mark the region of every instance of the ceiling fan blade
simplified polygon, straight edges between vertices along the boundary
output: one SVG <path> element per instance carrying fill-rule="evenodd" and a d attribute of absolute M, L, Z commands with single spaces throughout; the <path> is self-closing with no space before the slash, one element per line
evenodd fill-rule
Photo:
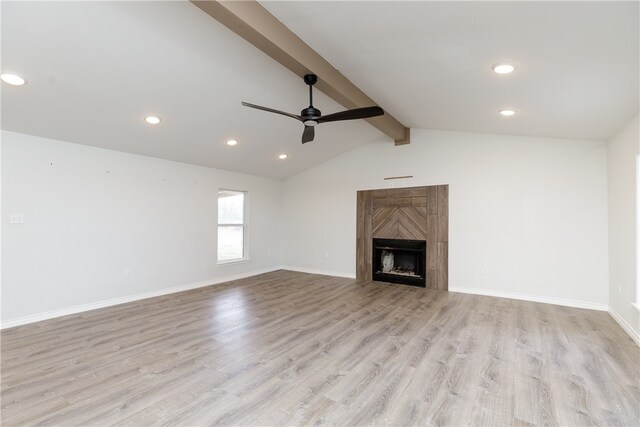
<path fill-rule="evenodd" d="M 314 139 L 315 133 L 314 126 L 305 126 L 302 137 L 302 144 L 313 141 Z"/>
<path fill-rule="evenodd" d="M 286 116 L 293 118 L 297 120 L 303 120 L 300 116 L 285 112 L 273 109 L 266 107 L 260 106 L 253 104 L 242 102 L 242 105 L 248 107 L 273 113 L 274 113 Z"/>
<path fill-rule="evenodd" d="M 371 107 L 367 107 L 348 110 L 327 115 L 323 116 L 317 120 L 319 124 L 320 123 L 339 121 L 348 120 L 361 119 L 373 117 L 383 115 L 384 111 L 380 107 L 376 106 Z"/>

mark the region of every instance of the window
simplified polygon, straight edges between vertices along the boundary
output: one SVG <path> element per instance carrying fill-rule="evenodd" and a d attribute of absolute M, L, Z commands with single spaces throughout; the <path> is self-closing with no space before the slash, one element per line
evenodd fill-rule
<path fill-rule="evenodd" d="M 241 260 L 247 258 L 245 241 L 246 237 L 246 217 L 245 213 L 246 197 L 246 192 L 226 190 L 218 190 L 218 262 L 227 262 Z"/>

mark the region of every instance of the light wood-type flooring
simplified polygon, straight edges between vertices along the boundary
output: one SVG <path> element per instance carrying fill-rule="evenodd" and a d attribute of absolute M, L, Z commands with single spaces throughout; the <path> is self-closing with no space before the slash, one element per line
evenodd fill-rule
<path fill-rule="evenodd" d="M 606 312 L 376 283 L 358 283 L 350 279 L 283 271 L 278 271 L 233 282 L 101 309 L 2 331 L 2 425 L 325 425 L 637 425 L 640 417 L 639 388 L 640 350 Z"/>

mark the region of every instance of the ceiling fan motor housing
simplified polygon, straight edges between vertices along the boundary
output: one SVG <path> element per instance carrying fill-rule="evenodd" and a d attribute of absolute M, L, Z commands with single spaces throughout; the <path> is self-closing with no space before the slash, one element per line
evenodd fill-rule
<path fill-rule="evenodd" d="M 306 125 L 313 125 L 317 124 L 317 120 L 321 117 L 321 111 L 317 109 L 312 106 L 311 106 L 302 110 L 300 116 L 302 117 L 303 121 Z M 307 123 L 307 121 L 312 122 L 314 123 Z"/>

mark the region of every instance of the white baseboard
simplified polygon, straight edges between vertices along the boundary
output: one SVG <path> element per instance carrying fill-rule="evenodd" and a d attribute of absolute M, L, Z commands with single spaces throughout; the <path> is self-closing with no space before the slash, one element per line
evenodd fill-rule
<path fill-rule="evenodd" d="M 622 328 L 635 342 L 640 347 L 640 336 L 619 314 L 612 310 L 609 310 L 609 313 L 612 317 Z"/>
<path fill-rule="evenodd" d="M 313 274 L 326 275 L 340 277 L 355 279 L 356 277 L 355 273 L 350 273 L 331 271 L 326 270 L 312 269 L 300 267 L 288 266 L 280 266 L 281 269 L 293 271 Z"/>
<path fill-rule="evenodd" d="M 229 276 L 183 285 L 152 291 L 121 297 L 60 309 L 45 312 L 0 322 L 0 329 L 4 329 L 49 319 L 92 310 L 159 296 L 215 285 L 231 281 L 245 278 L 282 269 L 282 267 L 277 266 Z"/>
<path fill-rule="evenodd" d="M 456 287 L 454 288 L 449 288 L 449 292 L 455 292 L 471 294 L 497 297 L 544 303 L 572 307 L 589 309 L 603 311 L 608 311 L 609 307 L 607 305 L 581 301 L 560 298 L 539 296 L 534 295 L 490 290 L 472 288 Z"/>

